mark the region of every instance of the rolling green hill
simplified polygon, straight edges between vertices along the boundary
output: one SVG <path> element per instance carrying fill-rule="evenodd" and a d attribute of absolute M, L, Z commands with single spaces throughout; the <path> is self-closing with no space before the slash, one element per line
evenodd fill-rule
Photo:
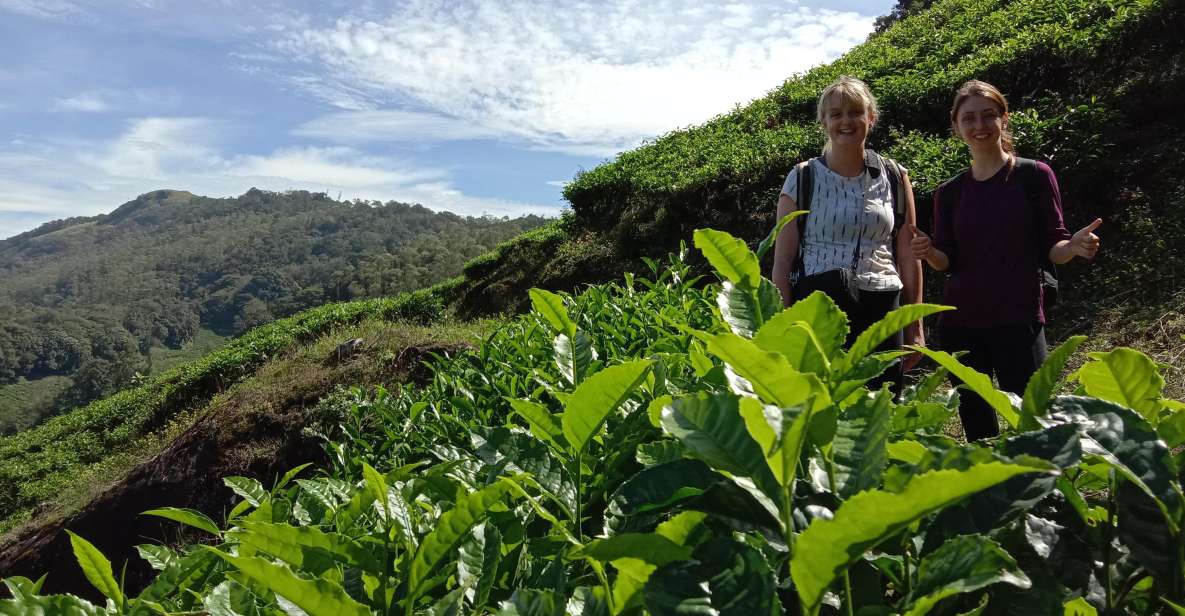
<path fill-rule="evenodd" d="M 0 372 L 0 433 L 16 432 L 58 412 L 81 405 L 131 385 L 137 377 L 158 374 L 177 363 L 173 357 L 208 353 L 217 337 L 237 336 L 254 327 L 323 303 L 384 296 L 419 289 L 458 274 L 464 261 L 546 221 L 534 216 L 513 219 L 464 217 L 394 202 L 338 202 L 320 194 L 296 191 L 281 194 L 252 190 L 237 198 L 211 199 L 179 191 L 158 191 L 140 196 L 106 215 L 57 221 L 0 242 Z"/>
<path fill-rule="evenodd" d="M 497 610 L 501 613 L 675 613 L 677 605 L 721 605 L 722 614 L 853 603 L 874 613 L 1072 613 L 1076 601 L 1102 613 L 1169 613 L 1163 599 L 1181 600 L 1184 557 L 1164 547 L 1185 546 L 1179 497 L 1182 429 L 1185 268 L 1179 238 L 1185 236 L 1185 116 L 1185 10 L 1170 0 L 946 0 L 898 22 L 835 62 L 789 80 L 763 98 L 694 128 L 670 133 L 577 177 L 565 190 L 574 214 L 525 233 L 466 263 L 461 276 L 411 295 L 319 307 L 253 330 L 210 356 L 0 442 L 0 524 L 10 530 L 0 551 L 23 566 L 0 574 L 69 571 L 53 589 L 87 592 L 61 528 L 95 529 L 87 538 L 144 581 L 154 575 L 125 541 L 96 530 L 130 522 L 57 498 L 102 473 L 111 479 L 109 503 L 170 450 L 160 443 L 172 417 L 200 415 L 207 402 L 316 345 L 318 357 L 353 328 L 438 320 L 443 310 L 460 319 L 535 306 L 535 313 L 481 326 L 487 336 L 472 350 L 424 355 L 426 378 L 373 370 L 358 377 L 359 391 L 324 395 L 319 418 L 306 427 L 324 437 L 324 458 L 297 483 L 234 481 L 214 496 L 174 494 L 152 506 L 201 507 L 222 545 L 236 544 L 238 557 L 182 546 L 210 536 L 144 534 L 177 550 L 144 596 L 182 612 L 224 601 L 271 610 L 290 602 L 331 612 Z M 749 352 L 716 313 L 712 270 L 699 250 L 679 250 L 697 228 L 723 229 L 755 246 L 772 225 L 774 197 L 787 169 L 822 145 L 812 109 L 819 88 L 844 72 L 863 77 L 880 98 L 882 120 L 872 144 L 907 165 L 923 205 L 939 183 L 967 164 L 965 150 L 947 135 L 946 107 L 954 89 L 969 77 L 990 80 L 1011 96 L 1020 154 L 1049 161 L 1062 181 L 1069 227 L 1102 215 L 1104 248 L 1096 262 L 1068 267 L 1050 336 L 1069 345 L 1000 441 L 981 447 L 959 444 L 942 434 L 951 400 L 923 383 L 902 406 L 844 400 L 852 359 L 830 347 L 794 356 L 794 371 L 813 372 L 793 386 L 764 381 L 769 371 L 745 358 L 790 357 L 792 348 Z M 822 412 L 834 429 L 802 422 L 807 392 L 836 403 Z M 884 533 L 857 537 L 847 507 L 860 521 L 893 517 Z M 800 316 L 818 341 L 831 325 L 821 310 Z M 1099 385 L 1120 369 L 1141 392 Z M 584 292 L 573 298 L 527 293 L 531 287 Z M 191 479 L 209 487 L 214 468 L 195 466 Z M 1040 431 L 1044 405 L 1064 415 Z M 1092 366 L 1062 383 L 1061 374 L 1086 362 Z M 972 497 L 969 484 L 999 487 Z M 382 364 L 382 354 L 360 356 L 362 364 Z M 1086 399 L 1056 396 L 1077 387 Z M 807 555 L 793 561 L 796 537 Z M 585 417 L 611 402 L 597 422 Z M 929 510 L 915 503 L 946 498 Z M 931 302 L 941 280 L 931 275 Z"/>

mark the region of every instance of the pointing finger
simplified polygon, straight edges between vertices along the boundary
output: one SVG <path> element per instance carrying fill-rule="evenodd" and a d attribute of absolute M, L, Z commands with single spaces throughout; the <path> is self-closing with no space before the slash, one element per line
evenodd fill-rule
<path fill-rule="evenodd" d="M 1086 227 L 1083 230 L 1089 233 L 1097 229 L 1103 222 L 1102 218 L 1097 218 Z"/>

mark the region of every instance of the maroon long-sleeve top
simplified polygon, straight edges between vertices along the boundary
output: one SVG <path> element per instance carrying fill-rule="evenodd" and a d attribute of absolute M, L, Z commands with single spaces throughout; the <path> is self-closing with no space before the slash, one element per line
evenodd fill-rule
<path fill-rule="evenodd" d="M 1037 322 L 1045 323 L 1042 289 L 1039 272 L 1040 260 L 1057 242 L 1072 237 L 1064 225 L 1061 198 L 1055 175 L 1048 165 L 1038 162 L 1036 166 L 1038 177 L 1028 182 L 1028 191 L 1015 168 L 1008 164 L 989 179 L 978 182 L 968 170 L 952 181 L 960 183 L 959 199 L 943 208 L 942 188 L 935 194 L 933 245 L 949 257 L 951 263 L 945 293 L 945 302 L 958 310 L 942 313 L 942 325 L 981 327 Z"/>

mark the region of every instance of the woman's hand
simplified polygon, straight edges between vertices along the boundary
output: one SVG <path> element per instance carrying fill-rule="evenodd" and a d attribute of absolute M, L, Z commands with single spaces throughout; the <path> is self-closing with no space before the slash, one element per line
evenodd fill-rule
<path fill-rule="evenodd" d="M 916 259 L 923 260 L 937 271 L 946 271 L 950 264 L 948 256 L 934 246 L 930 236 L 918 229 L 916 225 L 910 224 L 909 228 L 910 234 L 910 247 Z"/>
<path fill-rule="evenodd" d="M 931 239 L 928 235 L 921 231 L 914 225 L 909 225 L 911 236 L 910 246 L 916 259 L 925 260 L 931 257 L 933 252 L 933 245 Z"/>
<path fill-rule="evenodd" d="M 1057 265 L 1063 264 L 1071 260 L 1076 256 L 1088 259 L 1093 259 L 1100 247 L 1100 238 L 1093 233 L 1103 222 L 1101 218 L 1096 218 L 1093 222 L 1078 231 L 1068 240 L 1061 240 L 1050 249 L 1049 255 L 1050 261 Z"/>
<path fill-rule="evenodd" d="M 1076 232 L 1072 237 L 1070 241 L 1070 249 L 1073 255 L 1082 257 L 1088 259 L 1092 259 L 1097 252 L 1100 246 L 1100 238 L 1093 233 L 1103 222 L 1101 218 L 1096 218 L 1092 223 Z"/>

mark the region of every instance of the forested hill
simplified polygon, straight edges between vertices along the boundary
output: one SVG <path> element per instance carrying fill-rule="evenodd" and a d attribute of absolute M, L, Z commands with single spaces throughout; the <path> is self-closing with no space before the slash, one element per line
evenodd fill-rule
<path fill-rule="evenodd" d="M 161 190 L 143 195 L 106 215 L 53 222 L 0 243 L 0 387 L 20 379 L 39 380 L 59 375 L 52 396 L 0 396 L 0 432 L 26 426 L 53 410 L 73 407 L 127 386 L 137 373 L 150 374 L 153 347 L 180 347 L 204 329 L 225 337 L 326 302 L 381 296 L 418 289 L 459 273 L 466 260 L 545 222 L 536 216 L 513 219 L 465 217 L 394 202 L 340 202 L 318 193 L 250 191 L 237 198 L 212 199 L 181 192 Z"/>

